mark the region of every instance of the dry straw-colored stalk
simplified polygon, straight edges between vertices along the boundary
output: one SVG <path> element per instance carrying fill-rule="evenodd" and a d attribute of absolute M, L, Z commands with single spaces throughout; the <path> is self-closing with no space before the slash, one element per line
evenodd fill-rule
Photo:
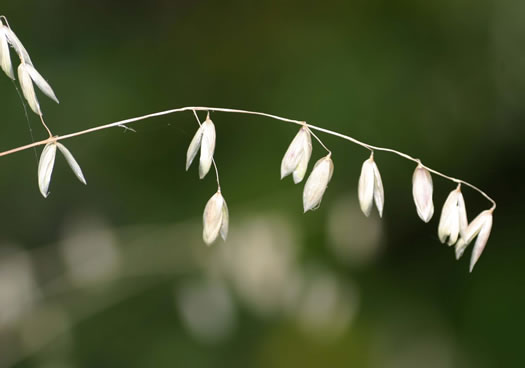
<path fill-rule="evenodd" d="M 379 151 L 392 153 L 417 164 L 412 179 L 412 191 L 417 213 L 424 222 L 429 222 L 434 213 L 432 173 L 457 184 L 457 188 L 451 192 L 443 207 L 438 228 L 438 234 L 441 242 L 455 246 L 456 258 L 460 258 L 469 244 L 477 236 L 471 257 L 470 272 L 474 267 L 485 247 L 491 231 L 496 202 L 481 189 L 461 179 L 446 175 L 423 164 L 420 159 L 393 149 L 371 145 L 344 134 L 301 121 L 262 112 L 216 107 L 190 106 L 162 111 L 118 121 L 63 135 L 53 135 L 44 120 L 33 84 L 37 86 L 43 93 L 58 103 L 57 99 L 50 85 L 35 68 L 26 49 L 10 27 L 5 17 L 0 15 L 0 67 L 10 79 L 15 79 L 9 51 L 10 45 L 19 57 L 18 76 L 23 94 L 32 110 L 38 115 L 43 126 L 49 134 L 48 138 L 1 152 L 0 156 L 4 156 L 39 146 L 44 146 L 39 164 L 38 173 L 39 188 L 43 196 L 47 197 L 57 149 L 63 154 L 75 174 L 81 182 L 86 183 L 82 170 L 70 152 L 60 141 L 114 127 L 126 127 L 132 123 L 166 115 L 183 112 L 193 112 L 199 127 L 188 148 L 186 162 L 187 171 L 200 149 L 199 176 L 203 180 L 213 163 L 218 189 L 206 205 L 203 216 L 203 238 L 206 244 L 212 244 L 219 235 L 226 241 L 229 222 L 229 214 L 226 202 L 221 192 L 218 169 L 214 159 L 216 140 L 216 128 L 210 117 L 211 112 L 233 113 L 260 116 L 300 126 L 299 131 L 287 149 L 281 163 L 281 179 L 291 174 L 295 184 L 300 183 L 306 175 L 312 152 L 312 135 L 328 154 L 317 161 L 306 181 L 303 193 L 303 204 L 304 212 L 318 208 L 334 172 L 334 166 L 331 151 L 313 131 L 338 137 L 368 149 L 371 153 L 370 158 L 363 163 L 358 185 L 358 196 L 361 209 L 366 216 L 370 215 L 374 202 L 378 210 L 380 218 L 383 214 L 384 194 L 383 183 L 373 153 Z M 465 203 L 461 191 L 462 185 L 469 187 L 485 197 L 491 204 L 490 208 L 482 212 L 469 224 L 467 219 Z M 207 113 L 207 119 L 202 124 L 197 114 L 200 110 Z"/>

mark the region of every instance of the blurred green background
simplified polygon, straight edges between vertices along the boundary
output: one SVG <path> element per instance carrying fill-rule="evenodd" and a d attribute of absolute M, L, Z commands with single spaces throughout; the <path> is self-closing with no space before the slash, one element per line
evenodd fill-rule
<path fill-rule="evenodd" d="M 116 128 L 64 141 L 82 166 L 89 185 L 85 188 L 75 179 L 62 157 L 58 156 L 48 200 L 38 192 L 36 169 L 40 148 L 1 158 L 0 307 L 0 367 L 443 367 L 524 367 L 525 252 L 518 229 L 523 226 L 523 124 L 525 116 L 525 2 L 516 0 L 480 1 L 258 1 L 22 1 L 3 0 L 1 11 L 28 50 L 38 70 L 49 80 L 61 102 L 59 106 L 39 95 L 47 123 L 59 135 L 138 115 L 189 105 L 217 106 L 256 110 L 308 121 L 377 145 L 399 149 L 422 159 L 428 166 L 476 184 L 499 201 L 491 238 L 473 274 L 468 273 L 469 252 L 457 263 L 452 249 L 440 243 L 436 232 L 441 206 L 454 184 L 434 177 L 436 214 L 428 225 L 418 219 L 411 196 L 412 163 L 386 153 L 375 154 L 385 187 L 385 212 L 382 220 L 374 213 L 367 219 L 357 205 L 357 180 L 368 151 L 328 135 L 322 138 L 332 151 L 336 171 L 319 210 L 302 215 L 302 185 L 293 185 L 291 179 L 279 180 L 280 160 L 298 127 L 258 117 L 213 113 L 218 138 L 215 156 L 231 218 L 229 240 L 206 248 L 201 239 L 201 218 L 205 203 L 217 189 L 212 174 L 200 182 L 195 166 L 184 172 L 185 152 L 197 126 L 190 112 L 134 123 L 135 133 Z M 8 77 L 0 76 L 1 125 L 0 151 L 31 142 L 30 127 L 35 140 L 46 137 L 34 113 L 28 127 L 20 101 Z M 464 189 L 470 219 L 491 205 L 474 191 Z M 315 144 L 312 161 L 325 153 Z"/>

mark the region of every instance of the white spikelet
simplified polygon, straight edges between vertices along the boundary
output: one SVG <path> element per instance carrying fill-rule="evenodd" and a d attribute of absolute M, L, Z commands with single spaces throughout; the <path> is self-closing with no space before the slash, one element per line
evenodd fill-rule
<path fill-rule="evenodd" d="M 26 64 L 25 67 L 30 76 L 33 81 L 42 92 L 57 103 L 58 105 L 59 101 L 54 92 L 49 84 L 33 66 L 29 64 Z"/>
<path fill-rule="evenodd" d="M 438 236 L 441 242 L 444 243 L 447 241 L 449 245 L 453 245 L 457 240 L 459 233 L 459 223 L 458 200 L 458 190 L 456 189 L 451 191 L 444 204 L 442 210 L 438 227 Z"/>
<path fill-rule="evenodd" d="M 369 216 L 373 205 L 374 183 L 374 174 L 372 166 L 369 159 L 363 163 L 359 179 L 358 186 L 358 196 L 361 209 L 363 213 L 367 216 Z"/>
<path fill-rule="evenodd" d="M 485 219 L 482 225 L 478 235 L 472 252 L 469 269 L 469 272 L 472 272 L 474 267 L 479 259 L 487 243 L 492 228 L 493 220 L 492 211 L 487 211 L 489 212 L 485 215 Z"/>
<path fill-rule="evenodd" d="M 303 193 L 303 204 L 304 212 L 318 208 L 320 204 L 325 191 L 331 179 L 334 168 L 330 153 L 328 155 L 318 160 L 306 182 Z"/>
<path fill-rule="evenodd" d="M 27 64 L 21 63 L 18 68 L 18 76 L 20 85 L 24 96 L 33 112 L 39 115 L 42 115 L 38 101 L 36 96 L 31 77 L 27 69 Z"/>
<path fill-rule="evenodd" d="M 439 238 L 442 243 L 446 241 L 449 246 L 454 245 L 458 239 L 459 235 L 465 236 L 467 227 L 468 225 L 466 211 L 464 200 L 459 186 L 451 192 L 444 203 L 438 227 L 438 234 Z"/>
<path fill-rule="evenodd" d="M 305 142 L 302 156 L 296 168 L 293 172 L 293 180 L 295 184 L 299 183 L 303 180 L 306 173 L 311 156 L 312 152 L 312 145 L 311 141 L 310 132 L 308 131 L 307 137 Z"/>
<path fill-rule="evenodd" d="M 382 217 L 384 202 L 384 191 L 381 177 L 378 169 L 372 154 L 370 158 L 363 163 L 358 185 L 358 196 L 361 209 L 366 216 L 370 215 L 374 200 L 380 217 Z"/>
<path fill-rule="evenodd" d="M 307 127 L 303 126 L 296 135 L 290 144 L 281 162 L 281 179 L 293 173 L 293 179 L 296 184 L 302 181 L 305 175 L 311 155 L 312 151 L 311 134 Z"/>
<path fill-rule="evenodd" d="M 188 148 L 186 158 L 186 171 L 188 170 L 196 155 L 199 150 L 201 144 L 202 136 L 203 125 L 201 125 L 192 139 Z"/>
<path fill-rule="evenodd" d="M 419 217 L 425 222 L 429 222 L 433 215 L 434 209 L 432 197 L 433 191 L 433 185 L 431 176 L 428 170 L 419 163 L 414 172 L 412 180 L 412 187 L 413 197 Z"/>
<path fill-rule="evenodd" d="M 203 215 L 203 240 L 208 245 L 212 244 L 220 234 L 223 239 L 226 240 L 228 232 L 229 220 L 229 215 L 226 203 L 219 189 L 211 198 L 210 198 L 205 207 Z"/>
<path fill-rule="evenodd" d="M 466 230 L 464 235 L 462 235 L 455 245 L 455 249 L 456 259 L 458 259 L 461 257 L 468 246 L 479 232 L 482 226 L 485 219 L 485 213 L 489 211 L 483 211 L 469 224 Z"/>
<path fill-rule="evenodd" d="M 492 227 L 492 210 L 485 210 L 478 215 L 468 226 L 465 232 L 461 236 L 456 244 L 455 250 L 456 252 L 456 259 L 460 259 L 463 254 L 469 245 L 474 239 L 481 231 L 487 221 L 491 222 L 490 223 L 490 227 Z M 478 242 L 476 240 L 476 245 Z M 490 217 L 490 221 L 488 220 Z M 480 238 L 478 235 L 478 239 Z"/>
<path fill-rule="evenodd" d="M 0 66 L 7 76 L 13 80 L 15 79 L 11 61 L 8 41 L 5 32 L 6 27 L 2 23 L 0 19 Z"/>
<path fill-rule="evenodd" d="M 44 198 L 47 198 L 49 191 L 49 187 L 53 170 L 56 154 L 56 150 L 57 146 L 55 142 L 51 143 L 48 143 L 44 148 L 40 157 L 38 168 L 38 182 L 40 191 Z"/>
<path fill-rule="evenodd" d="M 15 51 L 18 55 L 20 59 L 21 63 L 32 65 L 32 62 L 27 51 L 21 42 L 11 28 L 7 27 L 5 27 L 5 34 L 9 42 L 12 46 Z"/>
<path fill-rule="evenodd" d="M 200 160 L 199 165 L 199 175 L 200 179 L 203 179 L 209 171 L 212 164 L 216 141 L 216 134 L 215 127 L 212 121 L 208 116 L 203 125 L 201 144 Z"/>
<path fill-rule="evenodd" d="M 62 154 L 63 154 L 68 164 L 76 176 L 83 184 L 87 185 L 87 183 L 82 171 L 79 165 L 71 153 L 64 145 L 59 142 L 55 143 Z"/>
<path fill-rule="evenodd" d="M 213 156 L 215 148 L 216 134 L 214 125 L 208 114 L 207 118 L 200 126 L 189 145 L 186 156 L 186 170 L 188 170 L 196 155 L 200 148 L 199 176 L 202 180 L 208 172 L 213 162 Z"/>

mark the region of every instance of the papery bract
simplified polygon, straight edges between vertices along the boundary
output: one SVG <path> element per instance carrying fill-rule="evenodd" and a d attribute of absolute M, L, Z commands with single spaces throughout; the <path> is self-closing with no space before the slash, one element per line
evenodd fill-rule
<path fill-rule="evenodd" d="M 208 115 L 204 123 L 200 126 L 189 145 L 186 157 L 186 170 L 188 170 L 196 155 L 200 147 L 199 176 L 201 179 L 205 177 L 209 170 L 213 162 L 213 157 L 216 141 L 216 133 L 214 124 Z"/>
<path fill-rule="evenodd" d="M 479 259 L 486 246 L 492 228 L 493 220 L 492 212 L 488 211 L 490 212 L 485 215 L 485 220 L 478 234 L 472 253 L 470 262 L 469 271 L 472 272 L 474 267 Z"/>
<path fill-rule="evenodd" d="M 18 77 L 22 92 L 32 111 L 39 115 L 42 115 L 40 108 L 39 103 L 36 96 L 31 77 L 26 67 L 27 64 L 23 63 L 18 66 Z"/>
<path fill-rule="evenodd" d="M 83 173 L 79 165 L 71 153 L 62 143 L 58 142 L 56 144 L 61 153 L 63 154 L 68 164 L 77 178 L 84 184 L 87 185 L 87 183 Z"/>
<path fill-rule="evenodd" d="M 311 155 L 312 151 L 311 134 L 307 127 L 303 126 L 296 135 L 290 144 L 281 162 L 281 179 L 293 173 L 293 179 L 296 184 L 302 181 L 305 175 Z"/>
<path fill-rule="evenodd" d="M 478 215 L 468 226 L 463 237 L 463 234 L 455 245 L 456 260 L 461 257 L 468 246 L 476 236 L 478 236 L 474 245 L 470 265 L 470 272 L 473 269 L 485 247 L 491 231 L 493 221 L 492 210 L 485 210 Z"/>
<path fill-rule="evenodd" d="M 223 239 L 226 240 L 228 232 L 229 220 L 229 212 L 225 201 L 220 191 L 218 191 L 210 198 L 205 207 L 203 215 L 203 240 L 208 245 L 212 244 L 220 234 Z"/>
<path fill-rule="evenodd" d="M 432 197 L 433 191 L 433 185 L 431 176 L 428 170 L 420 164 L 419 164 L 415 170 L 412 179 L 413 191 L 413 197 L 419 217 L 425 222 L 429 222 L 432 217 L 434 210 Z"/>
<path fill-rule="evenodd" d="M 72 171 L 83 184 L 87 184 L 85 178 L 79 165 L 69 150 L 61 143 L 57 141 L 46 144 L 40 157 L 38 168 L 38 183 L 41 194 L 46 198 L 49 194 L 49 188 L 55 160 L 56 156 L 56 149 L 58 148 L 65 158 Z"/>
<path fill-rule="evenodd" d="M 33 66 L 29 64 L 25 64 L 25 67 L 31 78 L 34 83 L 44 94 L 53 100 L 57 103 L 59 103 L 59 101 L 56 96 L 54 92 L 49 84 Z"/>
<path fill-rule="evenodd" d="M 11 62 L 9 46 L 7 38 L 5 31 L 5 27 L 0 20 L 0 65 L 2 69 L 8 77 L 14 80 L 15 78 Z"/>
<path fill-rule="evenodd" d="M 380 217 L 382 217 L 384 202 L 384 191 L 381 176 L 372 155 L 370 158 L 363 163 L 358 185 L 358 196 L 361 209 L 366 216 L 369 216 L 373 205 L 374 200 Z"/>
<path fill-rule="evenodd" d="M 465 236 L 468 225 L 465 203 L 459 186 L 451 192 L 444 203 L 438 227 L 438 235 L 442 244 L 446 241 L 448 245 L 452 245 L 456 243 L 459 235 Z"/>
<path fill-rule="evenodd" d="M 23 94 L 32 110 L 38 115 L 42 115 L 38 100 L 35 93 L 33 81 L 41 91 L 56 102 L 59 103 L 51 87 L 32 65 L 25 63 L 21 63 L 18 68 L 18 74 L 19 80 Z"/>
<path fill-rule="evenodd" d="M 38 182 L 40 191 L 42 195 L 46 198 L 49 194 L 49 187 L 53 170 L 56 154 L 56 149 L 57 147 L 55 142 L 47 144 L 44 148 L 40 157 L 38 168 Z"/>
<path fill-rule="evenodd" d="M 330 153 L 328 155 L 318 160 L 306 182 L 303 193 L 303 204 L 304 212 L 317 208 L 320 204 L 325 191 L 332 176 L 334 168 Z"/>

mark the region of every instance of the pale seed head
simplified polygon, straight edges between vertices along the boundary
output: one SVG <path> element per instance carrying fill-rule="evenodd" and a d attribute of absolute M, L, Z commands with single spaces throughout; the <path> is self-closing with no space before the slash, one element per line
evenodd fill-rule
<path fill-rule="evenodd" d="M 66 160 L 68 164 L 77 178 L 84 184 L 87 185 L 87 183 L 82 171 L 79 165 L 71 153 L 62 143 L 58 142 L 56 142 L 56 144 L 60 152 L 62 153 Z"/>
<path fill-rule="evenodd" d="M 303 193 L 303 204 L 304 212 L 317 208 L 320 204 L 325 191 L 329 182 L 330 182 L 333 172 L 334 166 L 329 153 L 328 155 L 318 160 L 306 182 Z"/>
<path fill-rule="evenodd" d="M 465 236 L 460 238 L 456 244 L 455 248 L 456 258 L 457 260 L 461 257 L 468 246 L 477 235 L 477 237 L 471 257 L 470 266 L 470 270 L 471 272 L 485 248 L 487 242 L 491 231 L 493 221 L 492 210 L 485 210 L 478 215 L 468 226 L 465 232 Z"/>
<path fill-rule="evenodd" d="M 363 163 L 359 179 L 358 186 L 358 196 L 361 209 L 365 216 L 369 216 L 373 205 L 374 189 L 374 179 L 373 160 L 370 158 Z"/>
<path fill-rule="evenodd" d="M 216 138 L 216 133 L 214 125 L 208 114 L 208 116 L 205 121 L 200 126 L 189 145 L 186 156 L 186 170 L 188 170 L 196 155 L 200 148 L 199 175 L 201 179 L 208 173 L 213 162 L 213 156 L 215 148 Z"/>
<path fill-rule="evenodd" d="M 44 148 L 40 157 L 38 168 L 38 181 L 41 194 L 46 198 L 49 194 L 49 188 L 55 160 L 56 156 L 56 149 L 58 148 L 60 152 L 64 155 L 65 159 L 75 175 L 83 184 L 87 184 L 85 178 L 79 165 L 69 150 L 64 145 L 59 142 L 53 142 L 47 144 Z"/>
<path fill-rule="evenodd" d="M 445 243 L 446 240 L 449 245 L 453 245 L 457 241 L 459 233 L 459 220 L 458 197 L 459 190 L 457 188 L 450 193 L 445 202 L 441 213 L 440 220 L 438 227 L 438 235 L 441 242 Z"/>
<path fill-rule="evenodd" d="M 38 182 L 40 191 L 42 195 L 46 198 L 49 194 L 49 187 L 54 165 L 56 154 L 56 150 L 57 146 L 55 142 L 51 143 L 48 143 L 44 148 L 40 157 L 38 168 Z"/>
<path fill-rule="evenodd" d="M 188 170 L 196 155 L 199 150 L 201 143 L 202 137 L 203 125 L 200 125 L 200 126 L 196 133 L 192 139 L 188 148 L 186 158 L 186 171 Z"/>
<path fill-rule="evenodd" d="M 493 217 L 491 211 L 486 211 L 485 218 L 482 225 L 475 243 L 472 253 L 470 262 L 469 271 L 471 272 L 479 259 L 487 243 L 491 230 L 493 222 Z"/>
<path fill-rule="evenodd" d="M 449 246 L 454 245 L 460 235 L 464 238 L 466 235 L 466 230 L 468 226 L 468 223 L 465 204 L 462 193 L 460 189 L 460 184 L 458 187 L 450 193 L 445 202 L 442 211 L 438 228 L 438 235 L 442 244 L 446 241 Z"/>
<path fill-rule="evenodd" d="M 59 103 L 59 102 L 50 86 L 47 82 L 32 65 L 22 62 L 18 68 L 18 72 L 19 80 L 23 94 L 32 110 L 38 115 L 42 115 L 42 113 L 34 90 L 33 81 L 41 91 L 56 102 Z"/>
<path fill-rule="evenodd" d="M 32 80 L 27 68 L 28 64 L 21 63 L 18 68 L 18 77 L 22 92 L 29 105 L 33 112 L 39 115 L 42 115 L 40 108 L 34 89 Z"/>
<path fill-rule="evenodd" d="M 33 66 L 33 65 L 29 64 L 25 64 L 25 67 L 31 78 L 38 88 L 47 96 L 53 100 L 57 103 L 59 103 L 59 101 L 56 96 L 54 92 L 49 84 Z"/>
<path fill-rule="evenodd" d="M 5 27 L 0 20 L 0 66 L 7 76 L 13 80 L 15 79 L 10 56 L 9 46 L 7 38 L 5 31 Z"/>
<path fill-rule="evenodd" d="M 211 245 L 216 239 L 220 233 L 221 236 L 225 241 L 228 233 L 229 219 L 229 215 L 226 203 L 220 191 L 218 191 L 208 201 L 205 207 L 203 215 L 203 240 L 207 245 Z"/>
<path fill-rule="evenodd" d="M 419 164 L 415 170 L 413 176 L 412 181 L 413 189 L 412 187 L 413 197 L 419 217 L 425 222 L 429 222 L 432 217 L 434 209 L 432 198 L 433 190 L 433 185 L 431 176 L 428 170 L 420 164 Z"/>
<path fill-rule="evenodd" d="M 293 173 L 293 178 L 295 183 L 298 183 L 302 181 L 306 172 L 309 161 L 312 151 L 311 135 L 307 127 L 303 126 L 296 135 L 290 144 L 281 162 L 281 179 Z"/>
<path fill-rule="evenodd" d="M 380 216 L 381 218 L 384 204 L 384 190 L 380 174 L 376 164 L 372 156 L 363 163 L 358 185 L 358 196 L 361 209 L 366 216 L 369 216 L 372 208 L 374 200 Z"/>
<path fill-rule="evenodd" d="M 312 152 L 312 146 L 311 139 L 309 131 L 308 132 L 306 142 L 305 142 L 302 156 L 296 168 L 293 172 L 293 180 L 295 184 L 299 183 L 303 180 L 306 173 L 311 156 Z"/>
<path fill-rule="evenodd" d="M 204 178 L 209 171 L 213 161 L 213 156 L 215 148 L 216 140 L 216 134 L 215 127 L 212 121 L 208 116 L 203 125 L 201 144 L 201 150 L 199 166 L 199 176 L 201 179 Z"/>
<path fill-rule="evenodd" d="M 468 226 L 465 233 L 465 237 L 464 240 L 465 240 L 467 244 L 469 244 L 479 232 L 485 220 L 488 215 L 492 216 L 490 210 L 485 210 L 480 213 Z"/>

